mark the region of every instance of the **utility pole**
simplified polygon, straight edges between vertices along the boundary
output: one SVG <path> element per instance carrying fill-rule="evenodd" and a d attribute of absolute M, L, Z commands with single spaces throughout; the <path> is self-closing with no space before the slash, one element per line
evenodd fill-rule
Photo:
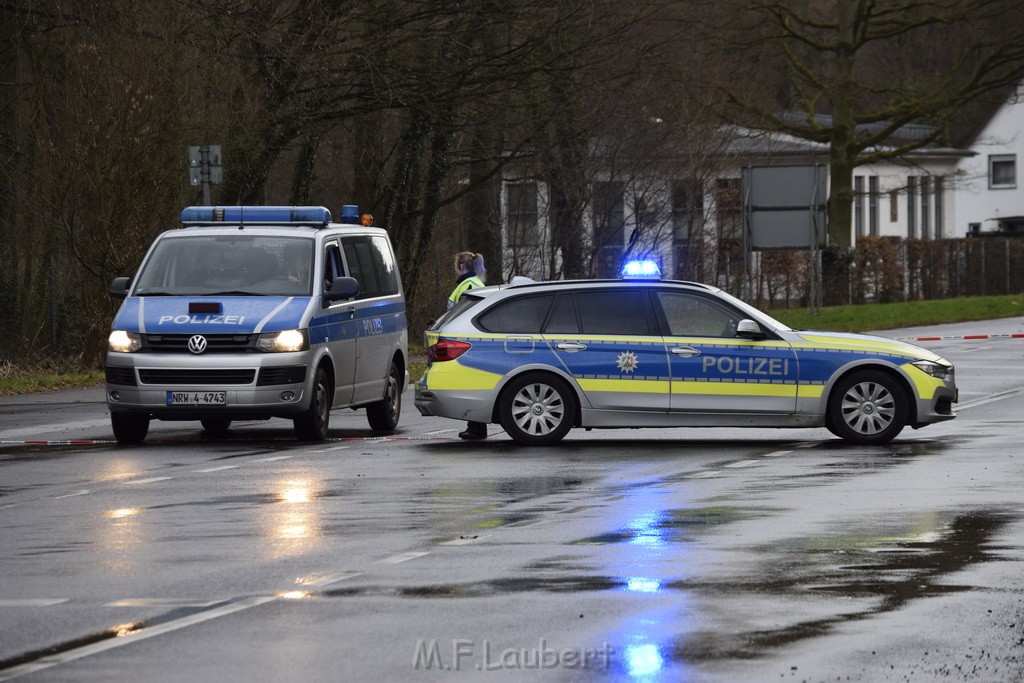
<path fill-rule="evenodd" d="M 189 163 L 189 175 L 190 185 L 194 187 L 201 185 L 203 194 L 203 206 L 211 206 L 210 184 L 221 184 L 223 180 L 223 171 L 220 145 L 208 145 L 206 146 L 192 146 L 188 147 Z"/>

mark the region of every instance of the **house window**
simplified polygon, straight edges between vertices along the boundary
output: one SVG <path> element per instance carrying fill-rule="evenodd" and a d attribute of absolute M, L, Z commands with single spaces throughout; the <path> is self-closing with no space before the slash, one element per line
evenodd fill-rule
<path fill-rule="evenodd" d="M 509 246 L 513 249 L 525 247 L 535 247 L 540 241 L 538 230 L 537 183 L 529 182 L 509 183 L 507 187 L 507 207 L 509 234 Z"/>
<path fill-rule="evenodd" d="M 1016 188 L 1016 155 L 989 155 L 989 189 L 1011 189 Z"/>
<path fill-rule="evenodd" d="M 908 176 L 907 181 L 907 237 L 913 239 L 917 237 L 917 221 L 916 214 L 917 192 L 917 176 Z"/>
<path fill-rule="evenodd" d="M 945 219 L 944 212 L 944 179 L 941 175 L 934 178 L 934 232 L 936 240 L 944 238 L 944 229 L 943 224 Z"/>
<path fill-rule="evenodd" d="M 898 209 L 899 191 L 897 190 L 891 190 L 889 193 L 889 216 L 890 222 L 894 223 L 898 221 L 899 213 Z"/>
<path fill-rule="evenodd" d="M 919 181 L 920 197 L 920 216 L 921 238 L 926 240 L 931 239 L 931 218 L 930 214 L 931 202 L 931 184 L 929 176 L 921 176 Z"/>
<path fill-rule="evenodd" d="M 613 277 L 617 275 L 625 244 L 625 223 L 624 184 L 620 182 L 595 182 L 593 188 L 592 211 L 592 220 L 594 243 L 596 250 L 595 277 Z"/>
<path fill-rule="evenodd" d="M 864 180 L 863 176 L 854 176 L 854 221 L 855 235 L 858 239 L 864 235 L 863 205 L 864 185 Z"/>
<path fill-rule="evenodd" d="M 879 176 L 870 176 L 868 180 L 869 204 L 868 202 L 869 222 L 868 220 L 869 234 L 872 236 L 878 236 L 879 232 Z"/>

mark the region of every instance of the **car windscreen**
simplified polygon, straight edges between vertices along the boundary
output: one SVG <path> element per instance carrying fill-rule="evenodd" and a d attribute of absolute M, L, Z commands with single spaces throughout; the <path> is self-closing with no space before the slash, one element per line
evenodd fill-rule
<path fill-rule="evenodd" d="M 182 295 L 195 296 L 229 295 L 278 296 L 311 296 L 312 290 L 313 250 L 315 241 L 306 237 L 255 235 L 216 235 L 184 234 L 160 239 L 143 265 L 132 292 L 136 296 Z"/>

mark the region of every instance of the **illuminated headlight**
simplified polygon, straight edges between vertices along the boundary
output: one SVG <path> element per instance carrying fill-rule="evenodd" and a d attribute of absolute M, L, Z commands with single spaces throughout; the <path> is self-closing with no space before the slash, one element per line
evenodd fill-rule
<path fill-rule="evenodd" d="M 305 350 L 309 348 L 308 342 L 308 338 L 304 330 L 283 330 L 285 331 L 261 334 L 256 343 L 257 350 L 265 352 L 292 352 Z"/>
<path fill-rule="evenodd" d="M 940 364 L 935 362 L 922 360 L 911 363 L 914 367 L 936 378 L 944 380 L 953 376 L 953 366 Z"/>
<path fill-rule="evenodd" d="M 130 353 L 138 351 L 141 347 L 141 338 L 139 334 L 120 330 L 113 330 L 109 336 L 108 341 L 108 350 L 113 352 Z"/>

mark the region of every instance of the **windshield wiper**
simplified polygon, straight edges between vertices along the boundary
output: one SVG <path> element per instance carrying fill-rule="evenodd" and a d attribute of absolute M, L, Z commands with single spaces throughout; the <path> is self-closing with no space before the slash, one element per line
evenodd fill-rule
<path fill-rule="evenodd" d="M 263 293 L 239 290 L 231 290 L 229 291 L 224 291 L 200 294 L 194 294 L 190 296 L 271 296 Z"/>
<path fill-rule="evenodd" d="M 178 296 L 178 294 L 161 290 L 152 291 L 136 292 L 134 296 Z"/>

